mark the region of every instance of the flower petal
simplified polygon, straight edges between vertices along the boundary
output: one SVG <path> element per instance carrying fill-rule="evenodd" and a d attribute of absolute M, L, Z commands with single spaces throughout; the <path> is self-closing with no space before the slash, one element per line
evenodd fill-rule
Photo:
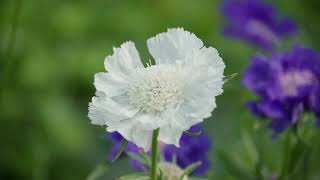
<path fill-rule="evenodd" d="M 159 141 L 160 141 L 166 144 L 172 144 L 178 147 L 180 146 L 179 143 L 179 141 L 182 135 L 184 130 L 179 127 L 175 126 L 167 125 L 160 128 L 159 139 L 158 137 Z M 173 118 L 172 120 L 174 120 Z"/>
<path fill-rule="evenodd" d="M 160 141 L 167 144 L 172 144 L 178 147 L 179 147 L 179 141 L 183 133 L 183 131 L 189 129 L 189 128 L 190 127 L 186 128 L 180 124 L 184 121 L 183 116 L 177 113 L 174 113 L 177 111 L 171 110 L 166 110 L 168 111 L 164 111 L 161 115 L 161 117 L 166 123 L 162 126 L 160 127 L 159 140 Z"/>
<path fill-rule="evenodd" d="M 110 73 L 105 73 L 101 72 L 95 74 L 94 83 L 95 86 L 97 91 L 102 91 L 108 95 L 109 96 L 115 96 L 120 95 L 125 93 L 127 89 L 129 84 L 125 81 L 122 80 Z"/>
<path fill-rule="evenodd" d="M 97 91 L 96 96 L 92 98 L 92 102 L 90 103 L 89 104 L 89 113 L 88 115 L 91 120 L 92 125 L 93 124 L 100 125 L 106 125 L 110 126 L 119 121 L 125 119 L 132 117 L 140 110 L 134 107 L 133 107 L 129 104 L 119 104 L 109 97 L 104 93 L 100 91 Z"/>
<path fill-rule="evenodd" d="M 189 117 L 195 119 L 202 119 L 207 118 L 211 116 L 211 112 L 216 108 L 215 98 L 210 99 L 208 98 L 194 98 L 196 99 L 189 100 L 188 103 L 181 104 L 180 111 L 181 114 L 185 114 L 186 117 Z M 189 125 L 189 127 L 190 127 L 195 124 L 191 124 L 193 125 Z M 196 121 L 199 122 L 199 120 Z"/>
<path fill-rule="evenodd" d="M 222 89 L 224 81 L 223 83 L 225 65 L 223 62 L 216 49 L 210 47 L 208 48 L 204 47 L 198 51 L 194 51 L 192 55 L 187 57 L 186 60 L 190 65 L 191 63 L 192 67 L 185 89 L 186 89 L 187 96 L 191 96 L 195 94 L 195 90 L 196 91 L 203 96 L 204 95 L 209 98 L 219 95 L 224 91 Z"/>
<path fill-rule="evenodd" d="M 149 151 L 151 144 L 152 134 L 152 130 L 146 130 L 142 127 L 141 127 L 139 123 L 132 121 L 132 119 L 130 119 L 116 126 L 111 126 L 107 128 L 108 133 L 109 132 L 113 132 L 116 131 L 120 133 L 125 139 L 132 142 L 138 146 L 138 147 L 143 148 L 146 152 Z"/>
<path fill-rule="evenodd" d="M 115 75 L 119 79 L 126 81 L 130 78 L 130 74 L 138 68 L 142 68 L 144 67 L 140 59 L 139 54 L 133 42 L 129 41 L 130 42 L 123 43 L 120 48 L 114 48 L 114 54 L 111 56 L 107 56 L 105 59 L 105 67 L 108 72 Z"/>
<path fill-rule="evenodd" d="M 257 93 L 262 95 L 266 94 L 266 87 L 274 87 L 270 85 L 273 85 L 275 82 L 275 75 L 277 72 L 272 67 L 265 57 L 264 57 L 260 55 L 257 55 L 252 58 L 252 62 L 250 66 L 245 70 L 244 75 L 243 82 L 246 87 L 251 90 Z"/>
<path fill-rule="evenodd" d="M 192 33 L 186 31 L 182 28 L 174 28 L 172 29 L 168 29 L 168 31 L 167 32 L 161 33 L 147 40 L 147 44 L 149 51 L 155 60 L 157 65 L 158 64 L 175 63 L 177 59 L 178 60 L 184 59 L 188 53 L 195 49 L 199 49 L 203 46 L 203 42 Z"/>
<path fill-rule="evenodd" d="M 139 126 L 144 129 L 148 130 L 152 130 L 156 129 L 160 127 L 165 123 L 156 113 L 151 113 L 151 112 L 149 113 L 138 113 L 140 114 L 136 116 L 134 120 L 135 121 L 139 122 L 140 124 Z"/>

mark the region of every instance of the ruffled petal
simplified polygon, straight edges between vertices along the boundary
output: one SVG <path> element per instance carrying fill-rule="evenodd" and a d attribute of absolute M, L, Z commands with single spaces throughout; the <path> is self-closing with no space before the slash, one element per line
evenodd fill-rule
<path fill-rule="evenodd" d="M 115 96 L 123 94 L 127 92 L 127 89 L 129 85 L 127 82 L 122 80 L 110 73 L 105 73 L 101 72 L 95 74 L 94 83 L 95 86 L 97 91 L 102 91 L 107 94 L 105 95 L 111 96 Z"/>
<path fill-rule="evenodd" d="M 136 122 L 131 120 L 127 120 L 126 122 L 122 122 L 116 126 L 111 126 L 107 128 L 108 133 L 109 132 L 113 132 L 116 131 L 120 133 L 125 139 L 132 142 L 138 146 L 139 148 L 143 148 L 145 152 L 149 151 L 151 145 L 152 133 L 154 131 L 150 130 L 147 130 L 140 126 L 140 124 Z"/>
<path fill-rule="evenodd" d="M 212 99 L 206 98 L 196 98 L 188 100 L 188 102 L 184 103 L 180 106 L 179 113 L 180 114 L 184 117 L 182 120 L 181 125 L 185 126 L 187 129 L 196 124 L 203 121 L 203 119 L 207 118 L 211 116 L 211 112 L 216 108 L 215 98 L 210 98 Z"/>
<path fill-rule="evenodd" d="M 130 42 L 123 43 L 120 48 L 114 48 L 114 54 L 111 56 L 107 56 L 105 59 L 105 67 L 107 71 L 117 77 L 118 80 L 124 81 L 128 81 L 130 78 L 131 73 L 135 71 L 138 68 L 142 68 L 144 67 L 142 63 L 141 62 L 139 54 L 133 42 L 129 41 Z"/>
<path fill-rule="evenodd" d="M 179 141 L 182 135 L 184 130 L 179 127 L 175 126 L 167 125 L 161 128 L 160 127 L 159 139 L 158 137 L 159 141 L 160 141 L 166 144 L 172 144 L 178 147 L 180 146 L 179 143 Z"/>
<path fill-rule="evenodd" d="M 224 77 L 223 72 L 224 74 L 225 65 L 222 59 L 219 55 L 216 49 L 210 47 L 210 48 L 203 47 L 200 51 L 194 51 L 191 55 L 186 58 L 188 63 L 185 65 L 189 65 L 192 67 L 189 74 L 188 80 L 185 87 L 186 92 L 185 93 L 187 97 L 198 95 L 202 97 L 205 96 L 209 98 L 219 95 L 223 92 L 222 88 L 224 83 L 223 79 Z"/>
<path fill-rule="evenodd" d="M 144 152 L 148 152 L 151 146 L 152 136 L 152 130 L 147 130 L 142 127 L 141 128 L 138 124 L 133 131 L 131 137 L 132 137 L 132 141 L 139 147 L 143 148 L 146 151 Z"/>
<path fill-rule="evenodd" d="M 115 101 L 109 97 L 103 92 L 99 91 L 97 91 L 96 96 L 92 98 L 92 101 L 93 102 L 89 103 L 89 112 L 88 116 L 91 120 L 92 125 L 93 124 L 100 125 L 105 125 L 110 126 L 116 123 L 121 120 L 130 118 L 134 116 L 139 110 L 140 109 L 134 107 L 129 104 L 120 104 Z"/>
<path fill-rule="evenodd" d="M 160 141 L 166 144 L 172 144 L 178 147 L 179 147 L 179 141 L 183 133 L 183 131 L 188 129 L 190 128 L 186 128 L 180 124 L 185 120 L 182 118 L 184 117 L 179 114 L 174 112 L 177 112 L 173 110 L 166 110 L 168 111 L 164 111 L 161 115 L 161 118 L 167 123 L 160 127 L 159 140 Z"/>
<path fill-rule="evenodd" d="M 269 62 L 263 57 L 259 55 L 258 55 L 252 58 L 252 64 L 245 70 L 244 75 L 243 82 L 246 87 L 251 90 L 259 94 L 265 95 L 267 90 L 266 87 L 274 87 L 272 86 L 275 82 L 275 78 L 274 77 L 276 72 L 272 68 Z"/>
<path fill-rule="evenodd" d="M 151 112 L 149 113 L 141 113 L 135 117 L 134 121 L 136 121 L 140 124 L 139 126 L 144 129 L 149 130 L 153 130 L 158 128 L 162 126 L 167 122 L 165 121 L 159 117 L 156 113 L 151 113 Z"/>
<path fill-rule="evenodd" d="M 163 33 L 161 33 L 147 40 L 147 44 L 149 51 L 155 60 L 157 65 L 158 64 L 174 63 L 177 61 L 175 60 L 180 60 L 184 59 L 187 55 L 195 49 L 199 49 L 203 46 L 203 42 L 192 33 L 186 31 L 182 28 L 174 28 L 172 29 L 168 29 L 168 31 Z"/>

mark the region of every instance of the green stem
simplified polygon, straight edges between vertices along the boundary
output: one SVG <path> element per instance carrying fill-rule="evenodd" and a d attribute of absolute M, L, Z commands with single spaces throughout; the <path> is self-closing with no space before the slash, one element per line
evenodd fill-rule
<path fill-rule="evenodd" d="M 291 158 L 292 151 L 291 148 L 291 132 L 288 132 L 287 135 L 286 140 L 285 138 L 284 150 L 283 154 L 284 156 L 282 167 L 281 176 L 280 174 L 279 180 L 283 180 L 287 178 L 286 176 L 287 176 L 289 169 Z"/>
<path fill-rule="evenodd" d="M 159 130 L 159 128 L 153 131 L 152 144 L 152 154 L 151 161 L 152 165 L 151 163 L 150 179 L 152 180 L 156 180 L 157 178 L 157 169 L 158 153 L 158 137 L 160 128 Z"/>

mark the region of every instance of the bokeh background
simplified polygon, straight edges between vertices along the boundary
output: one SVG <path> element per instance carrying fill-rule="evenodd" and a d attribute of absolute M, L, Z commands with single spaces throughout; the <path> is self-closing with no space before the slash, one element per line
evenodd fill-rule
<path fill-rule="evenodd" d="M 0 179 L 64 180 L 85 179 L 96 166 L 106 161 L 111 144 L 106 139 L 105 128 L 91 125 L 87 115 L 89 102 L 94 94 L 93 77 L 96 72 L 104 71 L 103 63 L 105 56 L 112 53 L 112 48 L 128 40 L 134 40 L 142 58 L 146 61 L 151 58 L 146 47 L 146 39 L 171 27 L 182 27 L 194 33 L 204 41 L 205 45 L 217 47 L 227 66 L 225 74 L 240 73 L 237 77 L 225 85 L 225 93 L 217 99 L 218 107 L 211 118 L 204 123 L 204 128 L 210 135 L 214 144 L 210 154 L 212 168 L 209 174 L 210 179 L 241 179 L 244 172 L 255 172 L 255 162 L 261 157 L 264 161 L 263 170 L 271 174 L 279 171 L 283 155 L 283 136 L 273 140 L 269 129 L 259 128 L 263 124 L 251 115 L 244 105 L 247 100 L 255 97 L 241 85 L 242 72 L 249 63 L 249 58 L 257 52 L 257 48 L 223 36 L 222 29 L 224 19 L 219 11 L 220 0 L 201 0 L 197 1 L 187 0 L 68 0 L 0 0 L 0 71 L 1 75 L 0 124 Z M 316 0 L 290 0 L 290 2 L 284 1 L 271 1 L 282 13 L 294 17 L 299 26 L 299 34 L 292 40 L 320 50 L 320 2 Z M 133 172 L 124 158 L 105 168 L 104 179 L 112 179 L 126 173 Z M 312 172 L 315 179 L 320 176 L 316 168 L 320 159 L 315 155 L 313 159 Z M 320 149 L 318 144 L 316 150 Z"/>

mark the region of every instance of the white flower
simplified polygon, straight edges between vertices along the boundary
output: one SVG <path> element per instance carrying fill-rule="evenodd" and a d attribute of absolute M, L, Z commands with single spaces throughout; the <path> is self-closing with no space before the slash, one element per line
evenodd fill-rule
<path fill-rule="evenodd" d="M 211 47 L 208 48 L 203 46 L 203 42 L 193 34 L 181 28 L 174 28 L 149 39 L 147 42 L 148 49 L 155 60 L 156 64 L 144 68 L 137 51 L 133 42 L 127 42 L 122 44 L 120 48 L 115 48 L 112 56 L 105 57 L 105 67 L 108 72 L 96 73 L 94 83 L 97 90 L 96 95 L 89 104 L 89 114 L 92 124 L 101 125 L 106 125 L 108 132 L 118 131 L 125 139 L 132 142 L 148 151 L 151 143 L 152 133 L 154 129 L 160 128 L 160 132 L 158 140 L 167 144 L 173 144 L 179 147 L 179 141 L 183 131 L 211 116 L 211 112 L 216 108 L 215 97 L 222 93 L 223 79 L 223 73 L 225 66 L 216 49 Z"/>

